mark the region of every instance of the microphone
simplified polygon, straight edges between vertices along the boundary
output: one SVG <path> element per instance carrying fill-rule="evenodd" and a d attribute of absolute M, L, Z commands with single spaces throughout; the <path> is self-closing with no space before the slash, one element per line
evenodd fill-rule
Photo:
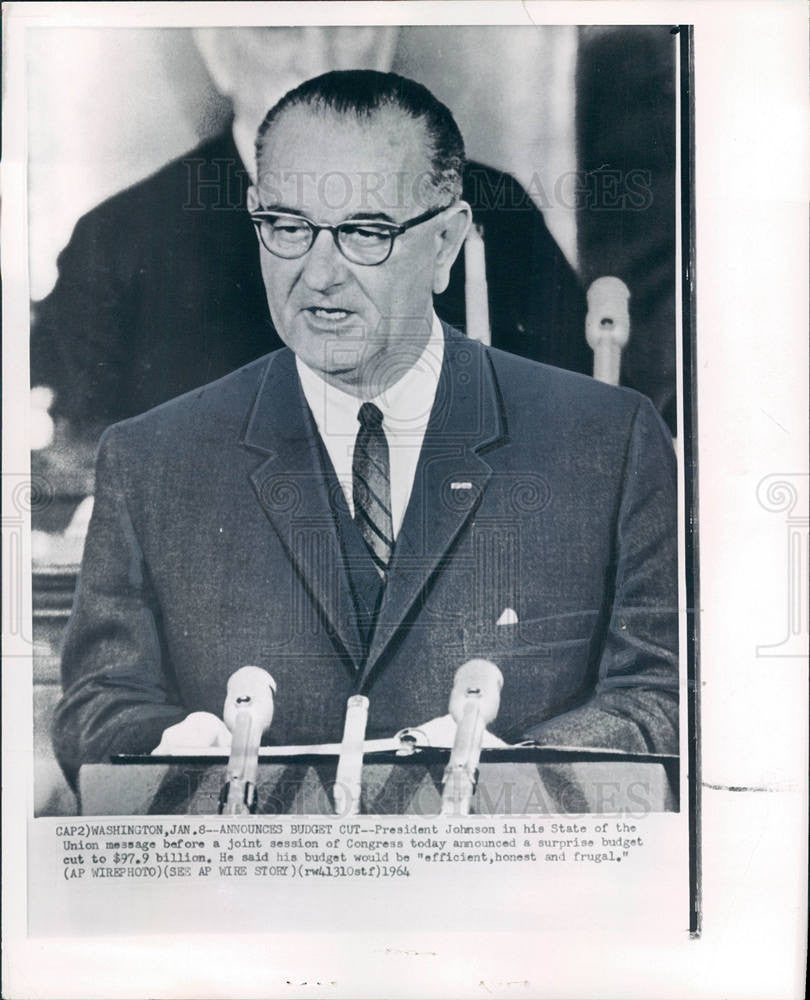
<path fill-rule="evenodd" d="M 348 699 L 342 740 L 333 790 L 335 814 L 346 817 L 359 815 L 362 785 L 362 772 L 365 734 L 369 709 L 369 699 L 362 695 L 353 695 Z"/>
<path fill-rule="evenodd" d="M 622 353 L 628 342 L 630 334 L 629 302 L 630 293 L 626 285 L 617 277 L 605 276 L 594 280 L 587 292 L 586 340 L 594 353 L 593 378 L 612 385 L 619 385 Z"/>
<path fill-rule="evenodd" d="M 477 772 L 485 728 L 497 717 L 503 680 L 503 674 L 494 663 L 482 659 L 475 659 L 467 662 L 457 670 L 449 701 L 449 713 L 458 725 L 449 761 L 444 772 L 441 815 L 468 815 L 472 796 L 477 780 Z"/>
<path fill-rule="evenodd" d="M 245 666 L 233 673 L 228 682 L 223 714 L 223 720 L 232 733 L 232 742 L 225 780 L 220 794 L 219 813 L 233 815 L 252 813 L 256 809 L 255 788 L 259 749 L 263 733 L 269 728 L 273 716 L 276 685 L 271 675 L 263 669 L 255 666 Z"/>

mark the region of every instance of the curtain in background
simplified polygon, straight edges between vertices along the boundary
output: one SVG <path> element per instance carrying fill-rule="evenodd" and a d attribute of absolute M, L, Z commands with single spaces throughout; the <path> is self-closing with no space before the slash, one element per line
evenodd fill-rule
<path fill-rule="evenodd" d="M 577 76 L 577 135 L 579 168 L 586 182 L 577 217 L 580 274 L 586 287 L 597 277 L 612 274 L 622 279 L 630 290 L 631 337 L 622 359 L 622 383 L 649 394 L 674 432 L 676 419 L 675 378 L 675 214 L 677 209 L 675 186 L 675 37 L 667 25 L 580 28 Z"/>

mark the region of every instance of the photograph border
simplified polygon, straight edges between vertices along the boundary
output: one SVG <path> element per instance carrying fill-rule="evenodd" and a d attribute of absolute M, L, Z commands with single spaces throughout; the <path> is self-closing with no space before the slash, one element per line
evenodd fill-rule
<path fill-rule="evenodd" d="M 744 745 L 736 717 L 715 718 L 716 694 L 711 685 L 720 676 L 710 660 L 701 657 L 698 642 L 702 620 L 709 616 L 711 642 L 716 643 L 716 596 L 710 588 L 701 588 L 697 576 L 688 602 L 687 634 L 695 639 L 695 657 L 687 663 L 687 696 L 684 701 L 690 727 L 688 750 L 690 846 L 690 928 L 692 952 L 669 940 L 662 946 L 661 965 L 657 965 L 647 988 L 648 995 L 653 983 L 660 984 L 669 972 L 668 984 L 659 995 L 675 996 L 688 983 L 702 991 L 694 996 L 719 997 L 731 994 L 743 981 L 750 990 L 746 995 L 768 996 L 768 987 L 774 988 L 771 996 L 800 996 L 797 986 L 803 963 L 803 927 L 806 926 L 806 879 L 795 880 L 795 859 L 806 860 L 806 741 L 804 739 L 804 718 L 785 720 L 785 733 L 779 733 L 779 750 L 760 764 L 743 752 L 741 765 L 730 767 L 728 756 L 718 752 L 719 732 L 728 726 L 734 738 Z M 22 934 L 19 916 L 25 910 L 25 887 L 20 885 L 20 845 L 26 841 L 19 824 L 21 804 L 26 804 L 30 814 L 30 790 L 25 767 L 19 768 L 18 761 L 31 751 L 17 725 L 11 736 L 12 704 L 17 705 L 21 676 L 25 673 L 25 650 L 13 641 L 10 653 L 3 653 L 16 658 L 14 678 L 4 675 L 4 693 L 12 693 L 8 701 L 4 699 L 4 759 L 18 764 L 12 773 L 4 767 L 4 825 L 8 839 L 4 848 L 4 875 L 9 876 L 4 896 L 5 923 L 4 975 L 11 986 L 10 997 L 27 995 L 20 984 L 38 983 L 30 995 L 48 995 L 41 991 L 42 975 L 33 978 L 37 959 L 43 949 L 26 943 L 23 919 Z M 695 506 L 691 509 L 703 519 L 686 524 L 685 545 L 688 562 L 684 564 L 686 584 L 689 587 L 689 565 L 697 565 L 703 550 L 699 548 L 698 526 L 702 537 L 711 538 L 711 528 L 717 528 L 717 511 L 696 506 L 717 478 L 713 468 L 697 482 L 698 443 L 709 437 L 716 446 L 717 413 L 701 412 L 700 426 L 696 423 L 699 384 L 703 376 L 699 362 L 701 342 L 699 338 L 699 318 L 704 317 L 704 293 L 698 289 L 695 273 L 682 268 L 683 469 Z M 708 103 L 706 77 L 701 78 L 701 67 L 706 67 L 698 51 L 696 60 L 695 35 L 705 29 L 704 37 L 719 38 L 720 24 L 728 16 L 726 27 L 733 38 L 735 29 L 743 34 L 759 24 L 762 30 L 767 4 L 734 4 L 734 8 L 708 1 L 701 5 L 688 2 L 679 6 L 667 5 L 683 21 L 679 48 L 687 50 L 691 95 L 702 86 L 701 108 Z M 791 266 L 790 279 L 794 297 L 790 300 L 794 323 L 778 343 L 791 345 L 791 363 L 776 365 L 776 371 L 784 379 L 789 405 L 800 407 L 807 388 L 797 383 L 794 358 L 801 359 L 807 345 L 800 339 L 806 318 L 806 258 Z M 806 34 L 797 42 L 790 33 L 801 32 L 803 4 L 782 2 L 771 5 L 773 36 L 783 42 L 781 57 L 790 66 L 784 75 L 806 91 Z M 699 175 L 706 158 L 700 146 L 695 150 L 695 136 L 705 134 L 705 116 L 698 124 L 683 98 L 684 74 L 681 68 L 681 177 Z M 18 221 L 25 215 L 18 203 L 4 205 L 3 276 L 12 271 L 12 280 L 5 284 L 4 313 L 9 320 L 19 322 L 22 312 L 10 305 L 15 293 L 11 255 L 20 249 L 10 247 L 8 220 Z M 86 949 L 78 941 L 51 943 L 47 949 L 64 973 L 81 969 L 85 974 L 94 967 Z M 9 394 L 4 393 L 4 456 L 11 438 L 10 424 L 16 435 L 27 430 L 28 418 L 19 385 Z M 682 250 L 686 250 L 686 234 L 689 231 L 690 259 L 694 266 L 703 236 L 699 227 L 701 198 L 691 198 L 687 209 L 681 200 Z M 771 463 L 770 468 L 792 466 L 790 475 L 804 475 L 806 459 L 802 450 L 802 432 L 777 456 L 756 456 Z M 785 135 L 799 126 L 806 106 L 806 94 L 794 98 L 795 105 L 782 105 L 784 121 L 773 126 L 778 136 L 777 149 L 783 149 Z M 773 814 L 780 818 L 772 823 L 791 823 L 786 844 L 774 839 L 774 830 L 756 824 L 770 805 Z M 806 211 L 802 225 L 781 233 L 778 237 L 801 254 L 802 234 L 806 250 Z M 779 953 L 772 946 L 767 962 L 747 957 L 746 949 L 753 948 L 756 941 L 779 942 Z M 19 191 L 20 175 L 14 164 L 3 160 L 3 188 Z M 712 711 L 710 732 L 698 716 L 702 690 L 708 684 Z M 15 57 L 9 52 L 8 31 L 4 33 L 4 83 L 8 86 Z M 788 189 L 800 207 L 806 182 L 797 180 L 792 172 L 788 179 Z M 131 965 L 131 941 L 115 949 L 114 962 L 123 969 L 128 959 Z M 521 967 L 512 954 L 505 966 L 500 988 L 490 991 L 506 995 L 509 970 Z M 789 739 L 801 752 L 788 764 L 779 753 Z M 784 101 L 786 91 L 781 76 L 777 84 L 769 79 L 764 86 Z M 628 4 L 621 8 L 637 23 L 648 22 L 634 16 L 650 9 L 650 4 L 639 4 L 630 12 Z M 140 940 L 137 955 L 156 954 L 161 946 Z M 796 677 L 790 688 L 799 699 L 806 689 L 806 677 Z M 719 847 L 721 837 L 725 851 L 739 867 L 722 867 Z M 4 469 L 4 508 L 8 513 L 10 489 L 9 473 Z M 762 611 L 763 619 L 770 626 L 776 617 L 772 601 Z M 752 88 L 738 67 L 741 90 L 750 100 Z M 694 436 L 688 430 L 690 397 L 694 401 Z M 369 968 L 368 984 L 381 982 L 378 967 Z M 701 603 L 701 589 L 710 590 L 711 603 L 707 609 Z M 701 268 L 717 263 L 709 253 L 697 262 Z M 290 984 L 290 995 L 301 995 L 304 982 Z M 164 976 L 170 975 L 170 954 L 165 955 L 165 964 L 159 964 Z M 701 791 L 710 788 L 710 799 L 702 812 Z M 799 159 L 806 163 L 807 140 L 802 138 Z M 762 41 L 772 65 L 771 36 Z M 727 871 L 740 880 L 724 886 L 723 879 Z M 6 384 L 9 385 L 7 343 L 4 343 Z M 4 127 L 5 134 L 19 136 L 19 126 Z M 730 62 L 721 52 L 718 61 L 725 72 Z M 533 15 L 549 10 L 541 5 L 530 5 Z M 774 583 L 774 573 L 766 577 L 777 588 L 785 582 L 782 578 Z M 780 858 L 766 856 L 778 843 Z M 738 839 L 733 824 L 744 816 Z M 638 948 L 632 954 L 644 976 Z M 725 606 L 720 608 L 721 621 L 729 625 Z M 685 377 L 687 359 L 692 364 L 688 385 Z M 30 600 L 30 594 L 21 586 L 22 603 Z M 470 947 L 480 947 L 482 942 L 470 936 Z M 750 168 L 739 161 L 744 176 L 750 176 Z M 701 863 L 701 848 L 709 851 L 709 858 Z M 732 365 L 731 377 L 739 382 L 739 372 Z M 749 519 L 748 523 L 761 531 L 762 523 Z M 607 11 L 606 5 L 594 4 L 592 10 Z M 691 141 L 688 149 L 684 139 L 688 128 Z M 743 978 L 754 969 L 756 976 L 753 980 Z M 731 918 L 731 905 L 741 912 Z M 794 931 L 793 937 L 782 929 L 788 926 Z M 718 567 L 713 563 L 711 568 L 714 580 Z M 11 448 L 12 461 L 20 452 Z M 748 862 L 743 873 L 740 859 Z M 9 421 L 8 414 L 23 418 Z M 26 4 L 6 5 L 6 10 Z M 710 780 L 704 783 L 704 771 Z M 12 959 L 9 959 L 9 948 L 12 948 Z"/>

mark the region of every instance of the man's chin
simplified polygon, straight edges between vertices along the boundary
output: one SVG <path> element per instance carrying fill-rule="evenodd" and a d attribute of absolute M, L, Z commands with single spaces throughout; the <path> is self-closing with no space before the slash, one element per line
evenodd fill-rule
<path fill-rule="evenodd" d="M 362 365 L 368 349 L 364 325 L 357 319 L 351 327 L 341 324 L 330 329 L 309 323 L 304 319 L 299 319 L 295 324 L 295 336 L 285 341 L 306 365 L 321 374 L 336 375 L 344 374 L 349 375 Z"/>
<path fill-rule="evenodd" d="M 306 351 L 294 349 L 297 357 L 302 362 L 311 370 L 325 380 L 347 391 L 351 391 L 352 387 L 360 385 L 362 381 L 361 376 L 361 371 L 357 364 L 358 358 L 345 356 L 341 358 L 331 357 L 325 359 L 323 350 Z"/>

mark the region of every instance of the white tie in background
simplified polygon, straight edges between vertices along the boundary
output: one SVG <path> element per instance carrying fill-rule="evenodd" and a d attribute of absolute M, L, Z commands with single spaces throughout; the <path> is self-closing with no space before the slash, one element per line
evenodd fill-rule
<path fill-rule="evenodd" d="M 482 232 L 482 228 L 473 223 L 470 227 L 464 245 L 466 334 L 470 339 L 478 341 L 487 346 L 491 345 L 491 335 L 489 317 L 488 289 L 486 276 L 485 249 Z"/>
<path fill-rule="evenodd" d="M 229 679 L 223 713 L 223 720 L 232 733 L 232 742 L 225 780 L 220 799 L 219 813 L 230 815 L 252 813 L 255 808 L 255 790 L 259 751 L 262 735 L 270 726 L 274 710 L 275 681 L 267 671 L 255 666 L 245 666 L 236 671 Z"/>
<path fill-rule="evenodd" d="M 502 673 L 493 662 L 478 659 L 469 661 L 457 670 L 449 702 L 449 711 L 458 726 L 449 761 L 444 772 L 441 815 L 468 815 L 471 798 L 475 788 L 477 771 L 485 729 L 497 716 L 503 679 Z"/>

